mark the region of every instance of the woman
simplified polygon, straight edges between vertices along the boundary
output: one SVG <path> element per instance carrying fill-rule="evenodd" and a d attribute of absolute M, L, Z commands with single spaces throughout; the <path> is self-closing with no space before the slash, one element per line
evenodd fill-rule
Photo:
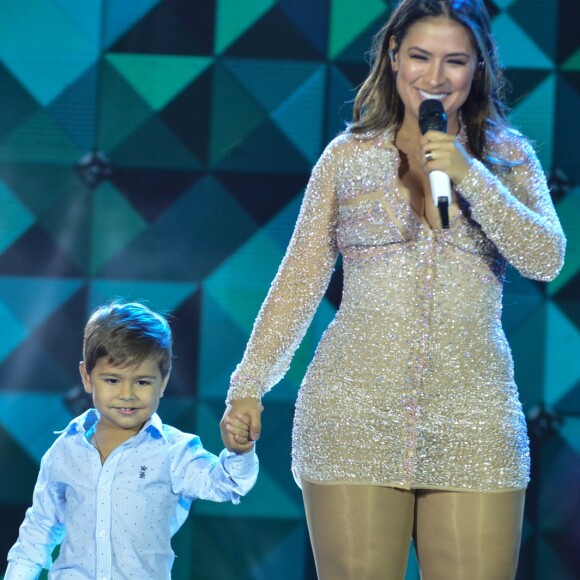
<path fill-rule="evenodd" d="M 525 421 L 514 381 L 511 354 L 501 327 L 502 280 L 508 262 L 523 275 L 538 280 L 552 280 L 562 267 L 565 241 L 536 155 L 528 142 L 508 125 L 501 100 L 501 73 L 483 0 L 403 0 L 375 40 L 371 72 L 358 92 L 351 126 L 327 147 L 313 171 L 290 245 L 257 319 L 244 356 L 233 375 L 222 425 L 232 450 L 245 450 L 250 443 L 229 424 L 232 417 L 248 415 L 254 439 L 259 436 L 261 397 L 281 379 L 324 294 L 339 251 L 343 255 L 344 285 L 341 307 L 321 340 L 298 395 L 293 433 L 293 473 L 302 490 L 318 575 L 322 580 L 404 578 L 409 540 L 412 536 L 423 579 L 509 579 L 515 576 L 523 513 L 524 493 L 529 477 L 529 452 Z M 452 186 L 449 228 L 444 230 L 430 191 L 429 173 L 437 169 L 449 175 Z M 447 131 L 419 131 L 419 105 L 428 98 L 440 101 L 448 118 Z"/>

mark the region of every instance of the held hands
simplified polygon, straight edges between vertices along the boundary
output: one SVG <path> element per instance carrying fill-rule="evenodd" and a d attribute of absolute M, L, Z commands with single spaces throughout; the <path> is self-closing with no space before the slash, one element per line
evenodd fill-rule
<path fill-rule="evenodd" d="M 254 441 L 258 440 L 260 436 L 261 426 L 260 416 L 263 410 L 263 407 L 259 400 L 250 397 L 233 400 L 229 403 L 220 422 L 220 427 L 223 444 L 230 451 L 237 453 L 244 453 L 249 451 L 253 447 Z"/>
<path fill-rule="evenodd" d="M 421 138 L 419 152 L 419 161 L 424 172 L 428 175 L 431 171 L 438 170 L 443 172 L 448 175 L 452 182 L 459 183 L 466 175 L 470 167 L 471 159 L 457 138 L 452 135 L 437 131 L 427 131 Z"/>

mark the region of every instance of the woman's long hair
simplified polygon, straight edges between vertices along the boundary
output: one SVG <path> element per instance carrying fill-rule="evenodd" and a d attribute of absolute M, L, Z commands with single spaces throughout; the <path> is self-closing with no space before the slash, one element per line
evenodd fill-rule
<path fill-rule="evenodd" d="M 469 149 L 476 158 L 489 163 L 499 162 L 486 156 L 486 149 L 489 133 L 496 133 L 510 126 L 507 120 L 503 97 L 504 83 L 503 71 L 498 58 L 496 46 L 492 36 L 490 18 L 482 0 L 402 0 L 386 24 L 375 36 L 371 50 L 371 71 L 361 86 L 354 101 L 353 118 L 347 131 L 357 134 L 366 133 L 377 134 L 389 128 L 399 129 L 404 115 L 404 106 L 397 92 L 395 74 L 392 70 L 389 52 L 389 42 L 392 37 L 395 43 L 394 53 L 398 50 L 404 37 L 412 25 L 424 19 L 442 17 L 454 20 L 463 25 L 473 40 L 478 64 L 469 95 L 461 108 L 462 119 L 466 129 Z"/>

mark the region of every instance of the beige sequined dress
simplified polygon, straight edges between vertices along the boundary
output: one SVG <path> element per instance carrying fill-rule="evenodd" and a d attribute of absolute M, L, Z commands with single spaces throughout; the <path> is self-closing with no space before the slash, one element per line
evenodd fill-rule
<path fill-rule="evenodd" d="M 402 195 L 397 177 L 399 160 L 392 131 L 371 139 L 342 134 L 329 145 L 314 168 L 288 250 L 255 323 L 243 360 L 233 373 L 228 399 L 263 395 L 283 377 L 327 287 L 339 251 L 343 256 L 344 284 L 341 306 L 322 338 L 302 384 L 297 400 L 292 441 L 294 478 L 326 483 L 349 482 L 401 487 L 478 491 L 495 491 L 524 488 L 529 479 L 529 452 L 525 421 L 514 380 L 511 353 L 501 326 L 502 281 L 507 261 L 523 275 L 538 280 L 551 280 L 562 267 L 565 241 L 537 158 L 530 145 L 514 133 L 504 133 L 490 151 L 510 160 L 527 160 L 507 174 L 496 176 L 476 160 L 465 179 L 454 187 L 460 198 L 460 209 L 447 230 L 432 230 L 415 215 Z"/>

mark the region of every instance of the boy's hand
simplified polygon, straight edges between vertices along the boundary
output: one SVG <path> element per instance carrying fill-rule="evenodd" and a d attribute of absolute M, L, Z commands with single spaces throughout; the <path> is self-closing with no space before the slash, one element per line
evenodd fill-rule
<path fill-rule="evenodd" d="M 252 398 L 241 398 L 243 399 L 232 400 L 227 406 L 220 424 L 221 435 L 224 446 L 230 451 L 237 453 L 245 453 L 251 449 L 254 441 L 258 440 L 260 436 L 261 426 L 260 417 L 263 407 L 259 400 Z"/>

